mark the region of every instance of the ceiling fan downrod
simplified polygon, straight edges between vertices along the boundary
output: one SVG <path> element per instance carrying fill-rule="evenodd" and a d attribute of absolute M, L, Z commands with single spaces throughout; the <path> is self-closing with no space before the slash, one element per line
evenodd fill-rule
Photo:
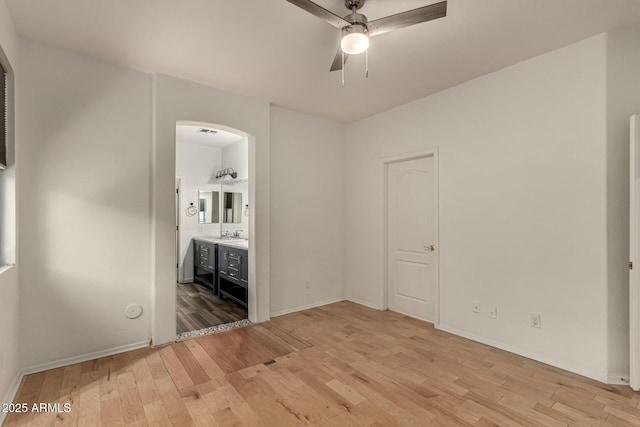
<path fill-rule="evenodd" d="M 345 7 L 349 10 L 353 10 L 354 8 L 357 10 L 363 7 L 365 2 L 365 0 L 345 0 Z"/>

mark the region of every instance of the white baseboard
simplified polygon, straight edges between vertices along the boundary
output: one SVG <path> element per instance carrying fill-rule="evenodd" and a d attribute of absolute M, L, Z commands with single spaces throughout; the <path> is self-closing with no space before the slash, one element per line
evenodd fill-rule
<path fill-rule="evenodd" d="M 339 297 L 337 298 L 331 299 L 300 306 L 295 307 L 276 311 L 272 311 L 270 317 L 276 317 L 308 309 L 315 308 L 322 306 L 339 302 L 345 301 L 345 297 Z"/>
<path fill-rule="evenodd" d="M 7 392 L 0 404 L 5 403 L 12 403 L 16 396 L 24 375 L 21 371 L 18 371 Z M 0 426 L 2 425 L 7 415 L 8 414 L 0 410 Z"/>
<path fill-rule="evenodd" d="M 607 384 L 616 385 L 624 385 L 629 386 L 630 384 L 630 377 L 628 373 L 613 373 L 615 374 L 610 374 L 607 379 Z"/>
<path fill-rule="evenodd" d="M 609 378 L 607 373 L 593 371 L 564 361 L 559 360 L 527 350 L 516 347 L 490 339 L 473 334 L 468 332 L 444 325 L 440 324 L 436 328 L 446 332 L 472 340 L 534 360 L 552 366 L 590 378 L 603 383 L 609 383 Z"/>
<path fill-rule="evenodd" d="M 355 297 L 349 296 L 345 299 L 348 301 L 371 308 L 376 310 L 380 310 L 380 307 L 377 305 L 357 298 Z"/>
<path fill-rule="evenodd" d="M 10 403 L 14 400 L 24 376 L 31 374 L 58 368 L 113 355 L 150 346 L 150 340 L 146 340 L 135 343 L 114 348 L 103 350 L 82 355 L 36 365 L 30 367 L 24 368 L 17 373 L 15 378 L 11 384 L 4 398 L 0 403 Z M 5 419 L 7 414 L 0 411 L 0 427 Z"/>
<path fill-rule="evenodd" d="M 96 359 L 147 347 L 150 345 L 150 340 L 147 340 L 113 348 L 90 353 L 36 365 L 22 369 L 22 374 L 26 375 L 58 368 Z"/>

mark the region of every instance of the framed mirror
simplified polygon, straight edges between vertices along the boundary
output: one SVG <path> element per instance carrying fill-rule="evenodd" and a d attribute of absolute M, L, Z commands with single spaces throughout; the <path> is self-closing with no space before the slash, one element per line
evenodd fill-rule
<path fill-rule="evenodd" d="M 243 209 L 242 202 L 242 193 L 228 192 L 223 192 L 223 223 L 242 223 L 242 217 Z"/>
<path fill-rule="evenodd" d="M 199 224 L 212 224 L 219 223 L 219 197 L 220 193 L 217 191 L 199 191 L 198 216 L 198 220 Z"/>

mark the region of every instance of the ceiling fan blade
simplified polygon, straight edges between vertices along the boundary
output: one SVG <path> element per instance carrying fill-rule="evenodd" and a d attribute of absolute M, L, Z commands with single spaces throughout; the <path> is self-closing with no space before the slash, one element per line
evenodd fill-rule
<path fill-rule="evenodd" d="M 394 30 L 446 16 L 447 8 L 447 1 L 443 1 L 438 3 L 389 16 L 372 21 L 367 24 L 368 28 L 368 36 L 372 37 Z"/>
<path fill-rule="evenodd" d="M 326 9 L 309 0 L 286 0 L 289 2 L 325 21 L 333 26 L 341 29 L 344 27 L 351 25 L 349 22 L 338 16 Z"/>
<path fill-rule="evenodd" d="M 330 71 L 337 71 L 342 69 L 344 63 L 346 63 L 347 59 L 348 59 L 349 55 L 345 53 L 344 56 L 344 62 L 342 60 L 342 52 L 341 48 L 338 48 L 338 50 L 331 66 Z"/>

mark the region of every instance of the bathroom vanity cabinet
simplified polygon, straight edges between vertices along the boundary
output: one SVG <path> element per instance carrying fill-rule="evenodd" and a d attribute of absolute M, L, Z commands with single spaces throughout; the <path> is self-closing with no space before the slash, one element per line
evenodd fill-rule
<path fill-rule="evenodd" d="M 229 298 L 246 307 L 248 299 L 248 251 L 231 246 L 226 246 L 220 243 L 218 246 L 218 288 L 221 296 Z"/>
<path fill-rule="evenodd" d="M 214 294 L 218 295 L 219 291 L 217 284 L 218 254 L 216 244 L 209 242 L 195 239 L 193 242 L 194 246 L 194 281 L 203 285 L 213 290 Z"/>
<path fill-rule="evenodd" d="M 213 291 L 215 295 L 232 299 L 242 306 L 247 307 L 248 295 L 248 249 L 239 248 L 231 243 L 213 243 L 220 242 L 216 239 L 212 241 L 198 239 L 194 239 L 194 281 L 207 287 Z"/>

